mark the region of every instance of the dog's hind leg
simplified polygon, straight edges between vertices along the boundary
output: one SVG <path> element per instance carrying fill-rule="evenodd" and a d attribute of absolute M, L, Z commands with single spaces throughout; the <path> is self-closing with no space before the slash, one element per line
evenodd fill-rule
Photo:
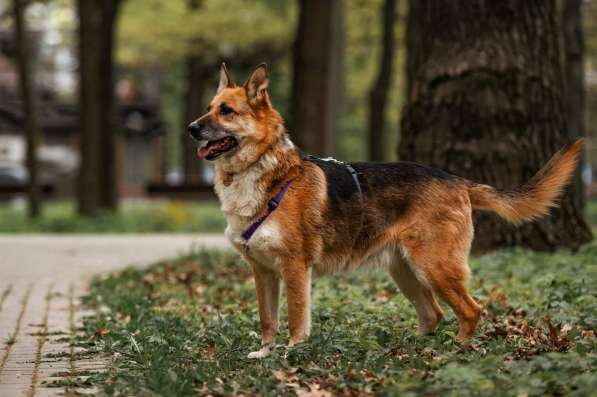
<path fill-rule="evenodd" d="M 436 300 L 431 290 L 420 282 L 412 271 L 405 259 L 401 257 L 397 257 L 394 262 L 390 265 L 389 272 L 392 277 L 404 295 L 415 307 L 418 317 L 419 323 L 418 332 L 422 335 L 433 332 L 443 317 L 443 312 Z"/>
<path fill-rule="evenodd" d="M 429 265 L 427 275 L 434 292 L 450 306 L 457 316 L 459 323 L 459 330 L 458 339 L 463 340 L 474 335 L 481 312 L 481 306 L 477 304 L 468 292 L 467 285 L 468 265 L 454 261 L 448 261 L 442 260 Z"/>
<path fill-rule="evenodd" d="M 457 316 L 459 323 L 459 330 L 458 339 L 463 340 L 474 335 L 481 312 L 481 308 L 469 294 L 467 286 L 469 271 L 467 259 L 470 242 L 460 240 L 447 233 L 436 235 L 445 237 L 439 237 L 434 241 L 408 243 L 404 244 L 409 256 L 409 264 L 413 272 L 422 283 L 429 286 L 433 292 L 450 306 Z"/>
<path fill-rule="evenodd" d="M 416 223 L 412 224 L 400 234 L 399 243 L 405 258 L 417 279 L 451 307 L 459 320 L 459 330 L 458 339 L 463 340 L 474 335 L 481 312 L 481 308 L 470 295 L 467 288 L 469 273 L 468 258 L 473 238 L 473 225 L 469 197 L 456 186 L 451 189 L 435 185 L 429 188 L 429 194 L 434 196 L 434 206 L 420 209 L 416 216 Z"/>

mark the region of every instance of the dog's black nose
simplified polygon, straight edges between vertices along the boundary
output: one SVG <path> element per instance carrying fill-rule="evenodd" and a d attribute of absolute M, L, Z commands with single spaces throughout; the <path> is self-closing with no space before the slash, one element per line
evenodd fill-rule
<path fill-rule="evenodd" d="M 188 131 L 192 137 L 198 140 L 200 140 L 200 134 L 202 127 L 203 126 L 196 121 L 191 123 L 190 123 L 187 128 Z"/>

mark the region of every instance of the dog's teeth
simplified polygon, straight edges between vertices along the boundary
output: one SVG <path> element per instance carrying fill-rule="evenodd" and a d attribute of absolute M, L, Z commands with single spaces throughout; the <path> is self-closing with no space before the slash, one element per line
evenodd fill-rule
<path fill-rule="evenodd" d="M 199 148 L 203 148 L 206 147 L 209 142 L 208 140 L 202 140 L 200 141 L 199 142 Z"/>

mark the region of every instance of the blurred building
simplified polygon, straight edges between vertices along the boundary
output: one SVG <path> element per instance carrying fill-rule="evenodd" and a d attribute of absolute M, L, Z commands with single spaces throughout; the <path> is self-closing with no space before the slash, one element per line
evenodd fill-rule
<path fill-rule="evenodd" d="M 140 196 L 144 195 L 146 185 L 151 181 L 161 181 L 162 175 L 164 146 L 163 141 L 164 127 L 157 107 L 142 100 L 139 95 L 133 95 L 134 90 L 123 82 L 118 89 L 119 104 L 117 114 L 120 127 L 117 142 L 117 156 L 121 194 L 125 196 Z M 56 93 L 40 84 L 37 88 L 37 113 L 40 132 L 40 142 L 38 154 L 41 183 L 52 185 L 57 195 L 66 196 L 74 194 L 79 163 L 79 149 L 80 135 L 78 129 L 78 109 L 76 105 L 60 99 Z M 27 180 L 27 171 L 25 167 L 26 142 L 23 127 L 24 120 L 21 101 L 18 95 L 18 75 L 11 57 L 13 46 L 10 34 L 0 32 L 0 186 L 25 184 Z"/>

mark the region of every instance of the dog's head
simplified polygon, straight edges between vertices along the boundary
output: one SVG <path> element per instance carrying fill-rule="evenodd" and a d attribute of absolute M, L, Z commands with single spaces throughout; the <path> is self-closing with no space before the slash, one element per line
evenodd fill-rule
<path fill-rule="evenodd" d="M 284 135 L 282 119 L 278 112 L 272 107 L 267 90 L 268 80 L 266 65 L 262 64 L 257 67 L 243 86 L 237 86 L 230 77 L 224 62 L 220 69 L 220 80 L 217 92 L 207 108 L 208 112 L 189 125 L 188 130 L 191 136 L 199 142 L 198 156 L 203 159 L 224 163 L 238 170 L 255 162 L 271 145 L 278 138 Z"/>

